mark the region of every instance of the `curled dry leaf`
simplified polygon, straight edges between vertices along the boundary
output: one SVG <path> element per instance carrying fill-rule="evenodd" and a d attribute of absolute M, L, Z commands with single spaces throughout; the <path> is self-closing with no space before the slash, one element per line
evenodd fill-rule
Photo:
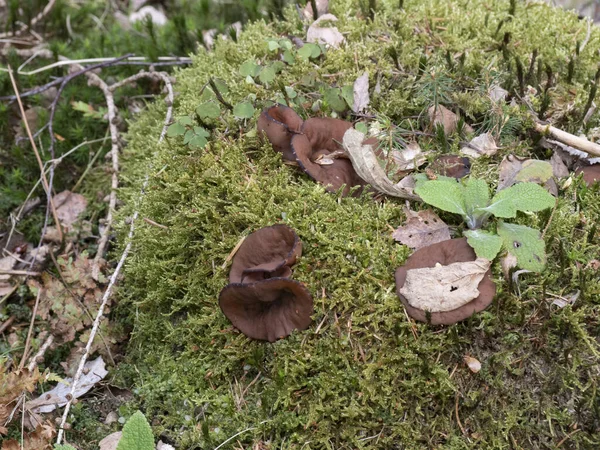
<path fill-rule="evenodd" d="M 453 112 L 448 109 L 442 105 L 437 105 L 437 109 L 435 106 L 431 106 L 428 110 L 428 114 L 429 118 L 431 124 L 435 127 L 439 124 L 443 125 L 444 130 L 447 135 L 452 133 L 456 131 L 459 120 L 458 116 Z M 472 134 L 473 130 L 468 124 L 465 124 L 465 131 Z"/>
<path fill-rule="evenodd" d="M 499 167 L 499 182 L 497 190 L 499 191 L 520 182 L 531 182 L 543 184 L 547 182 L 553 175 L 552 165 L 546 161 L 521 158 L 514 155 L 508 155 L 502 161 Z"/>
<path fill-rule="evenodd" d="M 68 401 L 66 396 L 70 395 L 71 389 L 72 378 L 66 378 L 63 382 L 59 383 L 51 390 L 46 392 L 36 399 L 26 402 L 26 408 L 30 410 L 34 413 L 47 413 L 65 405 Z M 108 372 L 105 367 L 106 366 L 101 356 L 92 361 L 89 361 L 85 364 L 83 373 L 75 390 L 74 397 L 79 398 L 92 389 L 92 387 L 104 378 Z"/>
<path fill-rule="evenodd" d="M 393 150 L 391 154 L 395 167 L 400 171 L 412 171 L 426 162 L 426 153 L 424 153 L 418 143 L 414 142 L 409 144 L 402 150 Z"/>
<path fill-rule="evenodd" d="M 464 356 L 464 362 L 473 373 L 478 373 L 481 369 L 481 362 L 475 358 L 474 358 L 470 356 Z"/>
<path fill-rule="evenodd" d="M 357 78 L 353 86 L 353 94 L 354 100 L 352 110 L 353 112 L 358 113 L 364 111 L 368 106 L 370 101 L 369 92 L 369 77 L 368 72 L 365 71 L 361 76 Z"/>
<path fill-rule="evenodd" d="M 405 211 L 408 218 L 405 224 L 397 229 L 392 235 L 395 240 L 414 249 L 424 247 L 439 242 L 451 239 L 448 226 L 431 210 L 425 210 L 417 212 L 406 209 Z"/>
<path fill-rule="evenodd" d="M 564 297 L 558 296 L 557 298 L 553 298 L 552 300 L 552 304 L 557 306 L 562 309 L 563 308 L 568 305 L 573 305 L 580 295 L 580 291 L 578 291 L 568 297 Z"/>
<path fill-rule="evenodd" d="M 414 192 L 414 180 L 410 177 L 405 177 L 399 183 L 394 183 L 388 178 L 377 157 L 371 145 L 363 144 L 365 136 L 364 134 L 350 127 L 345 133 L 343 139 L 343 145 L 349 156 L 355 171 L 360 177 L 374 188 L 379 191 L 392 196 L 409 199 L 418 200 L 419 198 Z"/>
<path fill-rule="evenodd" d="M 494 139 L 490 133 L 484 133 L 474 138 L 470 141 L 468 145 L 464 145 L 461 149 L 461 153 L 476 159 L 482 156 L 491 156 L 497 153 L 498 148 Z"/>
<path fill-rule="evenodd" d="M 406 299 L 411 306 L 428 312 L 445 312 L 454 310 L 470 302 L 479 296 L 478 286 L 489 269 L 492 262 L 482 258 L 478 258 L 474 261 L 460 262 L 444 265 L 438 264 L 432 268 L 408 269 L 404 285 L 399 291 Z"/>
<path fill-rule="evenodd" d="M 324 14 L 312 23 L 307 32 L 307 41 L 311 43 L 324 44 L 328 45 L 334 48 L 338 48 L 346 40 L 336 27 L 321 27 L 321 23 L 325 21 L 330 21 L 334 22 L 338 20 L 337 17 L 331 14 Z"/>

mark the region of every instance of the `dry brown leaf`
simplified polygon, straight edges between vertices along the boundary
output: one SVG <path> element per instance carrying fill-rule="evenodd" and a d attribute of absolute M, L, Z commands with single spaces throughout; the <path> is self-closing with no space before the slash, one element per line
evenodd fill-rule
<path fill-rule="evenodd" d="M 469 143 L 469 145 L 466 145 L 461 148 L 461 153 L 476 159 L 482 156 L 491 156 L 497 153 L 498 148 L 494 139 L 490 133 L 484 133 L 472 139 Z"/>
<path fill-rule="evenodd" d="M 464 361 L 470 370 L 474 373 L 478 373 L 481 369 L 481 362 L 475 358 L 474 358 L 470 356 L 464 356 Z"/>
<path fill-rule="evenodd" d="M 67 397 L 71 391 L 72 378 L 66 378 L 63 382 L 59 383 L 51 390 L 46 392 L 36 399 L 26 402 L 26 408 L 37 414 L 51 412 L 58 406 L 64 406 L 67 402 Z M 92 387 L 104 378 L 108 372 L 105 367 L 106 366 L 101 356 L 94 360 L 87 362 L 84 367 L 84 371 L 75 390 L 74 397 L 79 398 L 92 389 Z"/>
<path fill-rule="evenodd" d="M 115 432 L 102 439 L 99 443 L 99 450 L 116 450 L 119 442 L 122 436 L 122 432 Z"/>
<path fill-rule="evenodd" d="M 492 263 L 484 258 L 478 258 L 474 261 L 453 263 L 445 266 L 439 264 L 431 268 L 411 269 L 407 271 L 406 281 L 400 290 L 400 294 L 405 297 L 410 305 L 421 310 L 433 312 L 444 312 L 454 310 L 468 303 L 479 296 L 478 286 Z"/>
<path fill-rule="evenodd" d="M 358 113 L 364 111 L 368 106 L 370 101 L 369 92 L 369 77 L 368 72 L 365 71 L 361 76 L 356 79 L 353 86 L 353 92 L 354 100 L 352 110 L 353 112 Z"/>
<path fill-rule="evenodd" d="M 50 450 L 53 448 L 52 443 L 55 432 L 49 432 L 50 428 L 46 425 L 41 425 L 33 432 L 25 435 L 23 441 L 23 448 L 18 440 L 9 440 L 2 442 L 2 450 Z"/>
<path fill-rule="evenodd" d="M 329 0 L 316 0 L 316 5 L 317 9 L 318 17 L 328 13 L 328 6 Z M 314 20 L 313 8 L 310 0 L 309 0 L 306 6 L 303 11 L 304 17 L 309 20 Z"/>
<path fill-rule="evenodd" d="M 414 180 L 410 177 L 405 177 L 399 182 L 395 184 L 389 179 L 376 156 L 371 145 L 363 145 L 365 135 L 357 130 L 351 128 L 344 134 L 343 141 L 343 145 L 349 156 L 356 173 L 365 181 L 379 191 L 392 196 L 416 200 L 420 198 L 414 192 Z"/>
<path fill-rule="evenodd" d="M 395 230 L 392 236 L 397 241 L 414 249 L 424 247 L 439 242 L 451 239 L 448 226 L 431 210 L 425 210 L 417 212 L 405 209 L 408 219 L 404 225 Z"/>
<path fill-rule="evenodd" d="M 312 23 L 307 32 L 307 42 L 325 44 L 337 49 L 346 40 L 336 27 L 321 27 L 320 24 L 325 21 L 330 21 L 334 22 L 338 20 L 337 17 L 331 14 L 324 14 Z"/>
<path fill-rule="evenodd" d="M 431 124 L 435 127 L 439 124 L 443 125 L 444 130 L 447 135 L 452 133 L 456 131 L 459 120 L 458 116 L 453 112 L 448 109 L 442 105 L 438 105 L 437 108 L 435 106 L 431 106 L 428 110 L 429 119 Z M 465 131 L 472 134 L 473 130 L 468 124 L 465 124 Z"/>
<path fill-rule="evenodd" d="M 422 150 L 418 143 L 414 142 L 409 144 L 402 150 L 393 150 L 391 154 L 395 167 L 400 171 L 411 171 L 424 164 L 427 159 L 425 154 Z"/>
<path fill-rule="evenodd" d="M 570 173 L 568 168 L 564 162 L 558 151 L 555 151 L 552 156 L 550 162 L 552 169 L 554 177 L 559 178 L 567 177 Z"/>
<path fill-rule="evenodd" d="M 80 214 L 84 212 L 87 206 L 87 199 L 81 195 L 66 190 L 54 196 L 53 201 L 56 206 L 56 212 L 59 220 L 64 228 L 69 229 L 73 223 L 77 220 Z"/>

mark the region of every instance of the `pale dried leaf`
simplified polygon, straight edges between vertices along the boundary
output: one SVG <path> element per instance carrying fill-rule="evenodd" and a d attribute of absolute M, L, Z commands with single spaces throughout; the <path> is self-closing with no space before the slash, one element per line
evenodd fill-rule
<path fill-rule="evenodd" d="M 119 442 L 122 436 L 122 432 L 118 431 L 120 432 L 115 432 L 109 435 L 102 439 L 99 443 L 99 450 L 116 450 Z"/>
<path fill-rule="evenodd" d="M 78 219 L 79 215 L 85 211 L 88 202 L 85 197 L 80 194 L 72 193 L 66 190 L 54 196 L 53 201 L 56 208 L 56 212 L 62 226 L 68 229 Z"/>
<path fill-rule="evenodd" d="M 328 13 L 328 6 L 329 0 L 316 0 L 316 4 L 318 17 Z M 312 5 L 310 0 L 309 0 L 306 6 L 303 11 L 304 17 L 309 20 L 313 20 L 314 18 L 313 10 Z"/>
<path fill-rule="evenodd" d="M 497 85 L 493 85 L 489 90 L 488 94 L 491 100 L 496 103 L 503 102 L 505 101 L 508 95 L 508 91 L 504 89 Z"/>
<path fill-rule="evenodd" d="M 478 373 L 481 369 L 481 362 L 475 358 L 474 358 L 470 356 L 464 356 L 464 361 L 470 370 L 474 373 Z"/>
<path fill-rule="evenodd" d="M 516 267 L 517 265 L 517 257 L 510 253 L 507 253 L 505 256 L 500 259 L 501 267 L 504 276 L 506 280 L 510 280 L 510 271 L 511 269 Z"/>
<path fill-rule="evenodd" d="M 152 6 L 144 6 L 136 12 L 129 15 L 129 19 L 131 23 L 145 20 L 147 16 L 150 16 L 151 21 L 158 26 L 164 26 L 167 22 L 167 18 L 165 14 L 160 10 Z"/>
<path fill-rule="evenodd" d="M 569 176 L 569 171 L 558 152 L 555 151 L 552 156 L 550 161 L 552 168 L 553 174 L 556 178 L 560 178 Z"/>
<path fill-rule="evenodd" d="M 552 304 L 557 306 L 562 309 L 563 308 L 568 305 L 570 305 L 574 304 L 577 299 L 578 299 L 580 295 L 580 291 L 578 291 L 568 297 L 557 297 L 553 299 L 552 300 Z"/>
<path fill-rule="evenodd" d="M 2 272 L 13 270 L 17 262 L 17 260 L 11 256 L 7 256 L 0 259 L 0 281 L 7 281 L 13 276 L 9 274 L 3 274 Z"/>
<path fill-rule="evenodd" d="M 346 40 L 336 27 L 320 27 L 320 23 L 324 21 L 338 21 L 337 17 L 331 14 L 324 14 L 311 24 L 307 32 L 307 41 L 311 43 L 316 43 L 325 44 L 335 48 L 337 48 Z"/>
<path fill-rule="evenodd" d="M 397 229 L 392 235 L 395 240 L 414 249 L 416 249 L 450 239 L 450 234 L 448 226 L 431 210 L 424 210 L 419 212 L 407 211 L 408 218 L 405 224 Z"/>
<path fill-rule="evenodd" d="M 358 113 L 364 111 L 368 106 L 370 101 L 369 92 L 369 79 L 368 72 L 365 71 L 361 76 L 356 79 L 353 86 L 353 92 L 354 100 L 352 110 L 353 112 Z"/>
<path fill-rule="evenodd" d="M 497 152 L 498 148 L 494 139 L 490 133 L 484 133 L 472 139 L 469 143 L 469 145 L 466 145 L 461 148 L 461 153 L 476 159 L 482 156 L 494 156 Z"/>
<path fill-rule="evenodd" d="M 409 144 L 402 150 L 393 150 L 391 154 L 394 164 L 399 170 L 404 171 L 413 170 L 425 163 L 427 159 L 425 154 L 422 150 L 418 143 L 414 142 Z"/>
<path fill-rule="evenodd" d="M 67 403 L 67 396 L 71 391 L 72 378 L 66 378 L 64 382 L 58 383 L 56 387 L 40 396 L 36 399 L 26 402 L 26 407 L 36 413 L 47 413 L 53 411 L 57 406 L 62 407 Z M 105 367 L 106 366 L 101 356 L 96 359 L 87 362 L 84 367 L 84 371 L 75 390 L 74 397 L 79 398 L 90 390 L 96 384 L 104 378 L 108 372 Z"/>
<path fill-rule="evenodd" d="M 351 127 L 344 135 L 343 140 L 343 145 L 347 152 L 354 168 L 358 175 L 377 190 L 386 194 L 397 197 L 411 199 L 420 199 L 414 192 L 414 179 L 406 177 L 395 184 L 388 178 L 384 170 L 381 166 L 371 146 L 369 145 L 363 145 L 365 135 Z"/>
<path fill-rule="evenodd" d="M 445 266 L 439 264 L 431 268 L 411 269 L 407 271 L 406 280 L 403 286 L 400 290 L 400 294 L 405 298 L 411 306 L 425 311 L 436 312 L 443 312 L 452 311 L 470 302 L 479 296 L 478 286 L 490 267 L 491 261 L 479 257 L 474 261 L 452 263 Z"/>
<path fill-rule="evenodd" d="M 459 120 L 458 116 L 453 112 L 448 109 L 442 105 L 437 105 L 437 109 L 435 106 L 431 106 L 428 110 L 429 119 L 431 124 L 435 127 L 439 124 L 443 125 L 444 130 L 447 135 L 452 133 L 456 131 Z M 467 124 L 465 124 L 465 131 L 470 134 L 474 130 Z"/>

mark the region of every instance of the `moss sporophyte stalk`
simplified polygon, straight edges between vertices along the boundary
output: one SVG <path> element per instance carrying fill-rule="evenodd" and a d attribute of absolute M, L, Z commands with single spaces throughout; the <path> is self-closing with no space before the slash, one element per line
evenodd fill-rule
<path fill-rule="evenodd" d="M 305 58 L 281 40 L 305 37 L 305 27 L 294 8 L 286 8 L 285 21 L 249 24 L 236 41 L 218 41 L 213 52 L 199 51 L 191 68 L 177 72 L 176 117 L 190 117 L 163 144 L 155 146 L 164 118 L 164 105 L 154 104 L 130 128 L 125 158 L 122 218 L 130 215 L 147 167 L 153 168 L 139 214 L 169 228 L 163 229 L 140 223 L 119 293 L 118 315 L 133 328 L 126 361 L 117 368 L 117 378 L 134 386 L 146 416 L 156 418 L 154 432 L 170 437 L 182 447 L 214 448 L 238 432 L 241 446 L 263 448 L 528 448 L 564 446 L 592 448 L 598 447 L 598 356 L 600 282 L 591 262 L 600 252 L 595 224 L 600 216 L 600 191 L 576 178 L 560 189 L 555 206 L 525 214 L 518 203 L 502 203 L 511 210 L 500 216 L 492 193 L 481 208 L 503 219 L 487 221 L 503 241 L 520 226 L 544 231 L 545 269 L 539 273 L 521 273 L 510 286 L 495 263 L 490 269 L 498 290 L 491 306 L 460 323 L 440 328 L 408 319 L 395 290 L 394 270 L 404 264 L 412 251 L 394 241 L 390 232 L 404 221 L 403 200 L 388 196 L 375 202 L 368 191 L 345 197 L 343 187 L 331 193 L 260 140 L 255 128 L 260 111 L 278 102 L 294 110 L 304 122 L 311 117 L 353 119 L 342 90 L 368 71 L 370 99 L 368 114 L 387 118 L 403 130 L 426 130 L 427 110 L 436 102 L 457 114 L 478 133 L 491 132 L 498 145 L 497 154 L 472 160 L 470 182 L 495 190 L 500 161 L 509 154 L 535 159 L 551 158 L 532 129 L 531 108 L 561 129 L 578 135 L 597 63 L 600 31 L 592 27 L 588 43 L 576 58 L 576 68 L 568 81 L 568 62 L 578 36 L 585 36 L 588 27 L 574 15 L 540 3 L 428 0 L 375 2 L 370 15 L 355 1 L 339 0 L 328 5 L 346 42 L 337 49 L 320 47 Z M 303 252 L 293 268 L 293 279 L 307 288 L 315 301 L 311 327 L 271 344 L 250 340 L 234 328 L 218 307 L 219 292 L 228 284 L 228 256 L 242 237 L 274 223 L 289 225 L 303 242 Z M 440 134 L 433 130 L 401 136 L 417 140 L 423 152 L 458 154 L 464 138 L 455 132 Z M 468 228 L 454 211 L 439 216 L 459 233 Z M 509 97 L 499 105 L 489 96 L 494 86 L 501 86 Z M 473 374 L 463 362 L 465 354 L 480 360 L 482 369 Z M 552 302 L 557 298 L 567 299 L 580 290 L 575 304 L 560 307 Z M 519 101 L 521 84 L 515 56 L 521 61 L 526 102 Z M 467 225 L 485 221 L 475 210 L 466 212 Z M 237 112 L 227 109 L 209 85 L 213 78 L 221 95 Z M 251 63 L 276 72 L 262 80 Z M 587 121 L 590 130 L 600 126 L 597 112 Z M 189 145 L 196 136 L 204 137 L 203 145 Z M 442 77 L 433 86 L 428 74 Z M 123 227 L 120 243 L 124 245 L 127 233 Z M 340 100 L 328 90 L 339 89 Z M 195 133 L 185 145 L 185 133 Z"/>

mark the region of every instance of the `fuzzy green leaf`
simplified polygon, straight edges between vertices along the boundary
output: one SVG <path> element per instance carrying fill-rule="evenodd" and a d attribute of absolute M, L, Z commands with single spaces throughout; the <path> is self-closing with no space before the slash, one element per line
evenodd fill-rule
<path fill-rule="evenodd" d="M 497 228 L 498 235 L 502 238 L 504 247 L 507 251 L 516 257 L 518 266 L 524 269 L 536 272 L 541 272 L 546 264 L 545 244 L 542 238 L 540 231 L 526 226 L 511 224 L 500 222 Z"/>
<path fill-rule="evenodd" d="M 450 181 L 439 179 L 424 182 L 415 188 L 415 193 L 421 197 L 423 201 L 437 208 L 450 212 L 462 215 L 463 217 L 467 214 L 466 209 L 464 191 L 464 186 L 456 181 Z"/>
<path fill-rule="evenodd" d="M 275 79 L 276 75 L 275 71 L 273 67 L 267 66 L 269 67 L 264 67 L 260 72 L 259 76 L 259 80 L 264 84 L 271 84 Z"/>
<path fill-rule="evenodd" d="M 235 105 L 233 110 L 234 116 L 238 118 L 247 119 L 253 117 L 255 110 L 252 104 L 248 102 L 242 102 Z"/>
<path fill-rule="evenodd" d="M 471 230 L 463 232 L 467 238 L 467 242 L 474 250 L 477 256 L 478 257 L 492 260 L 496 257 L 502 246 L 503 242 L 502 238 L 495 234 L 481 230 Z"/>
<path fill-rule="evenodd" d="M 125 424 L 122 431 L 122 436 L 117 446 L 117 450 L 154 450 L 154 437 L 150 426 L 144 415 L 139 411 L 138 411 L 132 415 Z"/>
<path fill-rule="evenodd" d="M 210 119 L 219 117 L 221 112 L 219 107 L 216 103 L 212 102 L 201 103 L 196 109 L 196 112 L 201 119 L 205 119 L 210 118 Z"/>
<path fill-rule="evenodd" d="M 366 135 L 368 134 L 368 129 L 367 125 L 363 122 L 359 122 L 357 123 L 356 123 L 354 128 L 362 133 Z"/>
<path fill-rule="evenodd" d="M 186 133 L 186 129 L 183 125 L 178 122 L 175 122 L 168 127 L 167 132 L 167 136 L 170 137 L 180 136 Z"/>
<path fill-rule="evenodd" d="M 246 60 L 240 67 L 239 71 L 240 75 L 244 76 L 245 77 L 249 76 L 254 77 L 258 75 L 261 70 L 261 67 L 252 60 Z"/>
<path fill-rule="evenodd" d="M 471 211 L 477 208 L 485 207 L 488 205 L 490 196 L 487 183 L 482 179 L 470 178 L 466 181 L 464 193 L 466 206 Z"/>
<path fill-rule="evenodd" d="M 502 190 L 495 195 L 488 207 L 482 209 L 498 217 L 505 218 L 515 218 L 517 211 L 532 212 L 540 211 L 554 206 L 555 202 L 555 198 L 542 187 L 534 183 L 518 183 L 518 184 Z"/>

